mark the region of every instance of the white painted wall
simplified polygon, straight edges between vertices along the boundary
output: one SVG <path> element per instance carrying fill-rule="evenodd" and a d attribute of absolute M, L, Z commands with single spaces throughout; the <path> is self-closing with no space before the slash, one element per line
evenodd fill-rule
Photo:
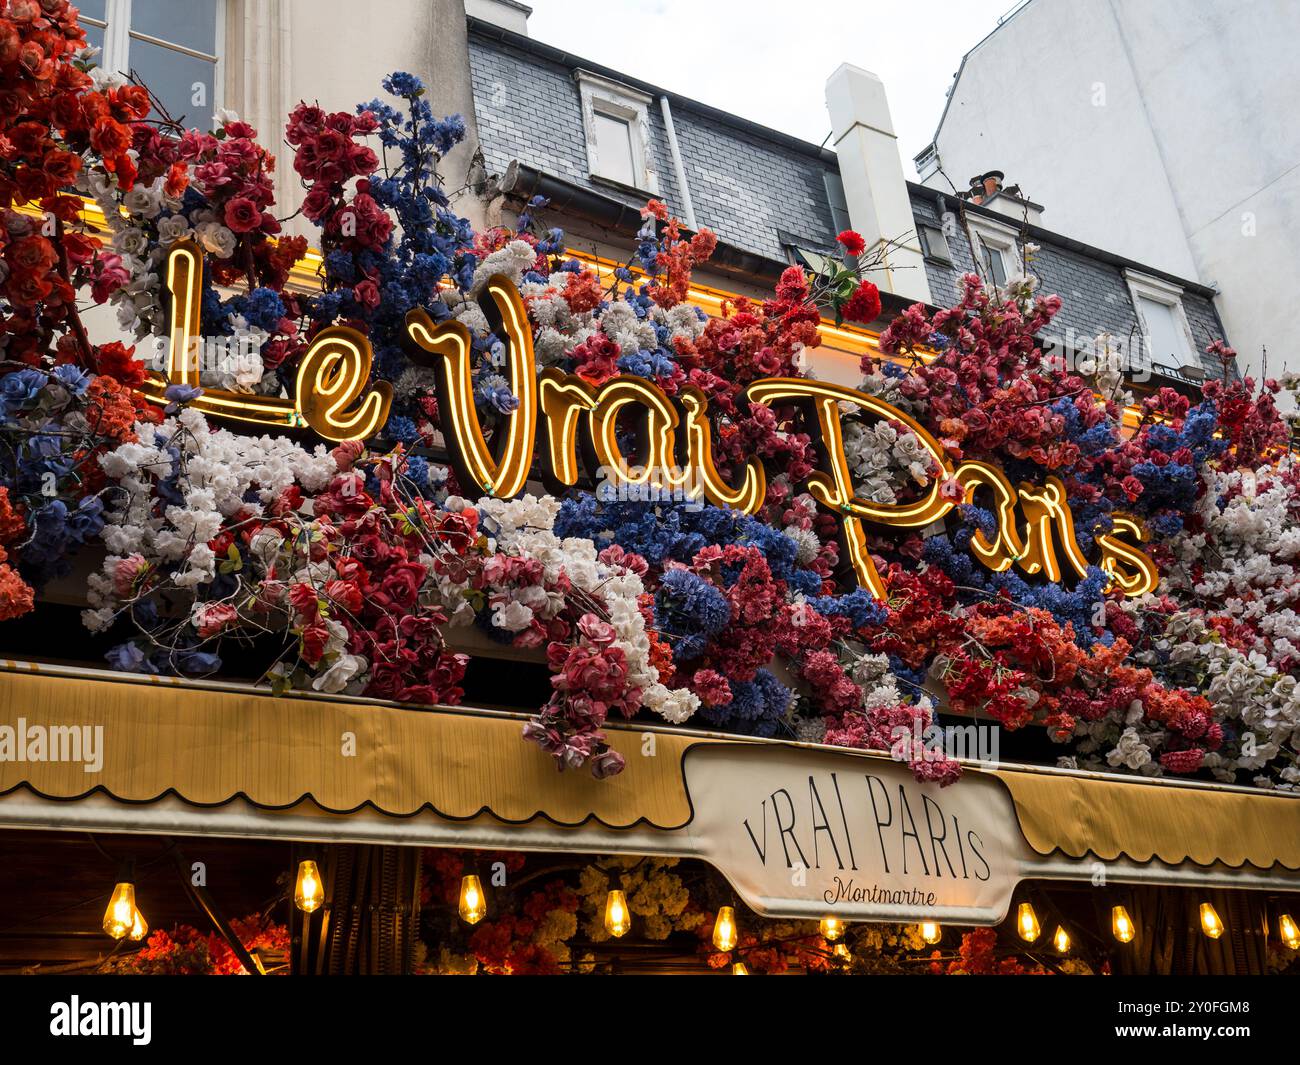
<path fill-rule="evenodd" d="M 1293 74 L 1300 35 L 1300 4 L 1292 0 L 1032 0 L 968 55 L 936 141 L 942 171 L 961 189 L 972 175 L 997 168 L 1045 208 L 1045 227 L 1160 269 L 1220 288 L 1218 308 L 1245 372 L 1259 375 L 1266 346 L 1269 375 L 1300 368 L 1300 351 L 1292 351 L 1294 286 L 1300 273 L 1300 82 Z M 924 183 L 948 191 L 944 174 L 932 173 Z"/>
<path fill-rule="evenodd" d="M 852 225 L 865 239 L 869 253 L 882 254 L 885 267 L 881 288 L 916 301 L 930 303 L 931 296 L 884 84 L 875 74 L 844 62 L 830 77 L 826 86 L 826 100 L 832 126 L 832 136 Z"/>
<path fill-rule="evenodd" d="M 381 8 L 359 8 L 346 0 L 227 0 L 225 62 L 225 104 L 258 128 L 262 139 L 284 164 L 277 173 L 277 208 L 285 216 L 298 208 L 303 195 L 282 136 L 286 116 L 300 100 L 318 103 L 327 110 L 353 110 L 358 103 L 384 96 L 379 81 L 398 69 L 419 75 L 428 89 L 427 98 L 436 116 L 460 112 L 469 126 L 465 144 L 450 155 L 440 168 L 450 189 L 462 184 L 478 134 L 474 128 L 464 0 L 384 0 Z M 463 197 L 456 206 L 475 222 L 475 197 Z M 299 224 L 295 230 L 311 237 L 316 233 L 309 224 Z"/>

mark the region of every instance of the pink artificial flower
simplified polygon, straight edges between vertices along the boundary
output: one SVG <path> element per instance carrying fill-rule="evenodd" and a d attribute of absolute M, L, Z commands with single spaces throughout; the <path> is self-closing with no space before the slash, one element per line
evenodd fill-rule
<path fill-rule="evenodd" d="M 152 568 L 151 564 L 137 553 L 121 559 L 115 566 L 112 579 L 115 593 L 120 599 L 129 599 L 136 594 L 138 586 Z"/>
<path fill-rule="evenodd" d="M 235 623 L 238 619 L 238 612 L 233 606 L 223 603 L 214 603 L 210 604 L 202 604 L 196 608 L 193 620 L 200 636 L 205 639 L 214 636 Z"/>

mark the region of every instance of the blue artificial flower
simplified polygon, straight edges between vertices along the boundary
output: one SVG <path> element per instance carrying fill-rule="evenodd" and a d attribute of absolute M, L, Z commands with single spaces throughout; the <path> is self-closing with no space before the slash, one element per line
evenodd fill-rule
<path fill-rule="evenodd" d="M 36 369 L 28 367 L 4 375 L 0 380 L 0 402 L 3 402 L 6 412 L 24 409 L 32 405 L 38 394 L 47 382 L 46 376 Z"/>
<path fill-rule="evenodd" d="M 483 374 L 475 389 L 476 405 L 481 408 L 496 411 L 502 414 L 508 414 L 517 409 L 519 401 L 510 389 L 509 384 L 501 374 Z"/>
<path fill-rule="evenodd" d="M 89 385 L 91 376 L 72 364 L 68 363 L 57 366 L 52 372 L 52 376 L 74 395 L 82 396 Z"/>
<path fill-rule="evenodd" d="M 119 671 L 152 674 L 158 673 L 158 669 L 135 642 L 131 641 L 114 647 L 104 656 L 110 667 Z"/>
<path fill-rule="evenodd" d="M 383 433 L 391 440 L 409 445 L 420 443 L 421 437 L 413 420 L 407 417 L 391 413 Z"/>
<path fill-rule="evenodd" d="M 68 531 L 73 540 L 79 543 L 84 543 L 101 531 L 105 524 L 102 500 L 95 495 L 81 499 L 76 509 L 69 514 L 67 520 Z"/>
<path fill-rule="evenodd" d="M 222 661 L 218 654 L 194 649 L 183 649 L 175 652 L 170 656 L 170 660 L 179 672 L 191 675 L 208 675 L 216 673 L 221 669 Z"/>
<path fill-rule="evenodd" d="M 424 92 L 424 87 L 420 78 L 407 72 L 397 71 L 384 78 L 381 83 L 385 91 L 393 95 L 405 98 L 415 98 Z"/>
<path fill-rule="evenodd" d="M 163 395 L 169 402 L 164 409 L 166 414 L 174 414 L 182 406 L 201 396 L 204 390 L 200 387 L 179 383 L 168 385 Z"/>
<path fill-rule="evenodd" d="M 656 628 L 672 647 L 674 659 L 679 662 L 691 661 L 703 654 L 710 639 L 722 630 L 730 619 L 731 611 L 725 596 L 711 583 L 688 570 L 677 568 L 664 572 L 654 603 Z"/>

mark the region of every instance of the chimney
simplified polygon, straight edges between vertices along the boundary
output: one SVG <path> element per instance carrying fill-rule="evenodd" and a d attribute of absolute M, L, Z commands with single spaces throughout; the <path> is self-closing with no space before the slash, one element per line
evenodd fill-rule
<path fill-rule="evenodd" d="M 532 8 L 516 0 L 464 0 L 466 14 L 497 26 L 524 36 L 528 35 L 527 21 L 532 12 Z"/>
<path fill-rule="evenodd" d="M 842 64 L 827 81 L 826 98 L 832 126 L 832 139 L 836 151 L 852 226 L 865 238 L 869 250 L 889 245 L 885 253 L 886 271 L 876 278 L 881 289 L 908 299 L 930 303 L 931 295 L 903 168 L 883 83 L 876 75 L 849 64 Z"/>

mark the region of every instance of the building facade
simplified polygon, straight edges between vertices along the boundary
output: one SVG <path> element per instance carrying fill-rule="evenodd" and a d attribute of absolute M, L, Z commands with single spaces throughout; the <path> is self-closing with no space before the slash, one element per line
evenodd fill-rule
<path fill-rule="evenodd" d="M 1052 228 L 1053 201 L 988 169 L 965 190 L 906 181 L 882 81 L 847 63 L 827 77 L 828 144 L 808 144 L 531 38 L 518 0 L 393 0 L 380 33 L 347 32 L 365 13 L 333 1 L 197 0 L 178 5 L 87 3 L 87 27 L 112 71 L 149 81 L 155 98 L 64 60 L 61 78 L 101 109 L 92 133 L 77 128 L 82 102 L 41 109 L 6 143 L 35 165 L 4 181 L 0 305 L 0 893 L 14 917 L 0 938 L 0 970 L 334 974 L 716 972 L 1264 973 L 1300 966 L 1300 717 L 1295 464 L 1276 416 L 1209 348 L 1233 339 L 1197 270 Z M 257 357 L 220 373 L 196 355 L 249 338 Z M 44 141 L 54 113 L 84 157 L 74 166 Z M 39 99 L 43 80 L 7 61 L 4 87 Z M 150 106 L 195 129 L 158 136 Z M 962 302 L 971 273 L 994 295 Z M 119 340 L 162 352 L 144 367 Z M 84 318 L 67 290 L 95 296 Z"/>
<path fill-rule="evenodd" d="M 1050 227 L 1088 244 L 1107 249 L 1212 289 L 1245 373 L 1275 377 L 1299 367 L 1290 349 L 1289 285 L 1300 269 L 1294 233 L 1300 224 L 1300 135 L 1287 119 L 1299 103 L 1294 82 L 1278 74 L 1291 64 L 1291 47 L 1300 31 L 1300 9 L 1287 2 L 1177 2 L 1173 0 L 1028 0 L 965 55 L 932 142 L 915 160 L 924 185 L 945 192 L 965 191 L 972 176 L 997 168 L 1045 206 Z M 1140 295 L 1144 329 L 1164 348 L 1171 330 L 1158 298 Z"/>

